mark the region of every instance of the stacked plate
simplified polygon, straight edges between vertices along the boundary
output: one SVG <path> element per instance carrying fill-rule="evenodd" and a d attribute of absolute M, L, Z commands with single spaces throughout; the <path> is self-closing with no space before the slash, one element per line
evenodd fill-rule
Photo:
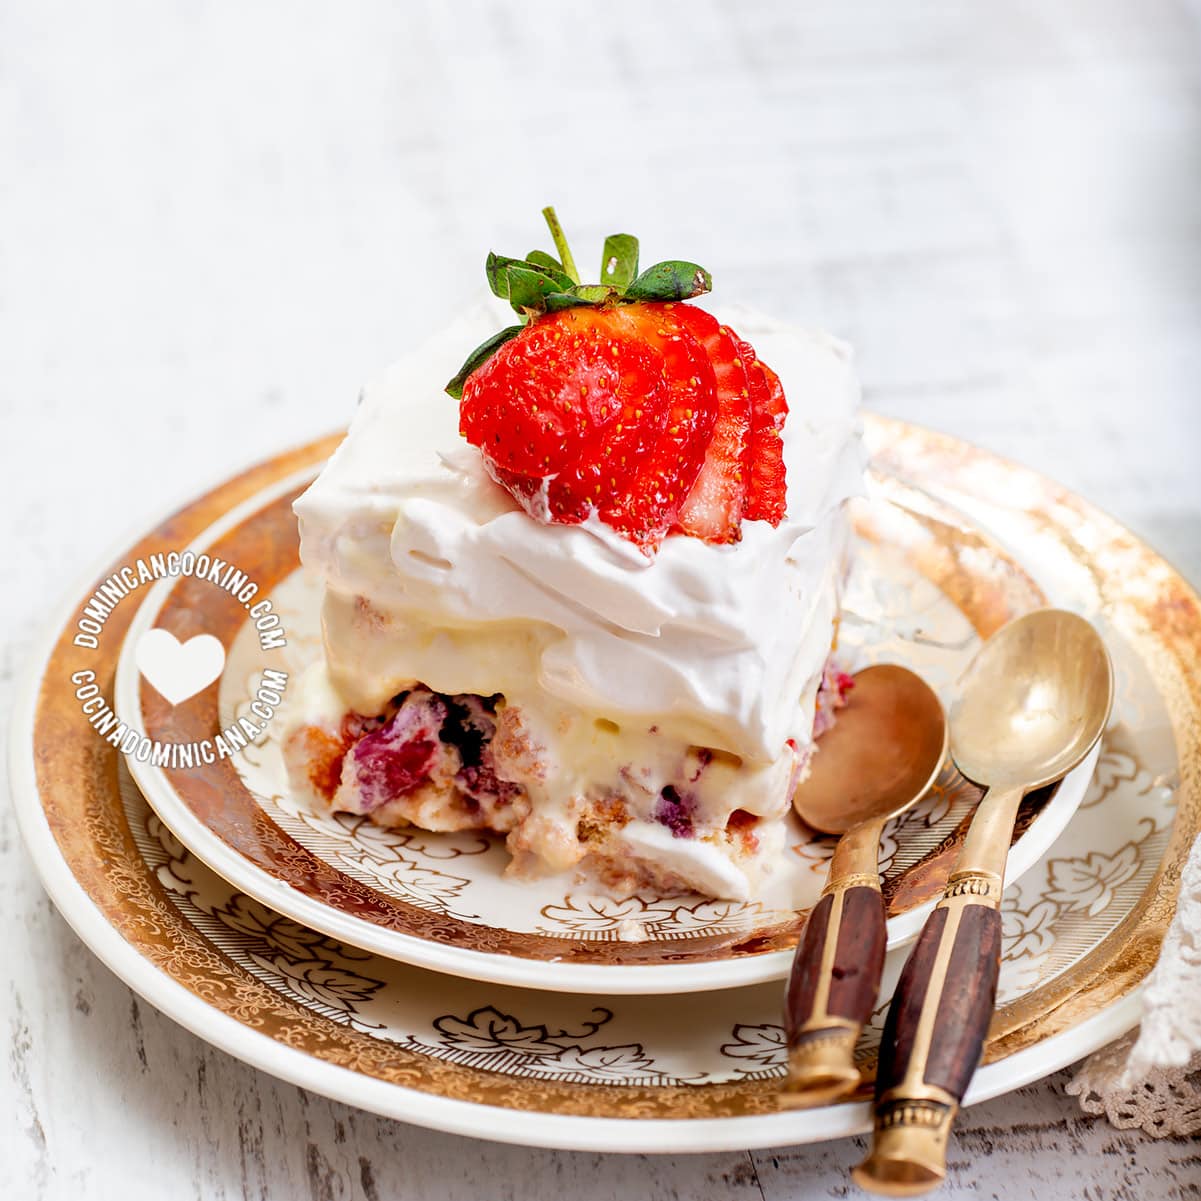
<path fill-rule="evenodd" d="M 137 991 L 197 1034 L 271 1073 L 370 1110 L 445 1130 L 542 1146 L 649 1151 L 738 1148 L 821 1140 L 868 1127 L 864 1099 L 800 1113 L 776 1105 L 785 1062 L 780 999 L 802 915 L 820 892 L 832 842 L 794 828 L 786 865 L 759 900 L 740 904 L 692 895 L 611 897 L 568 877 L 518 884 L 502 876 L 507 855 L 483 837 L 379 829 L 357 818 L 320 813 L 288 789 L 277 743 L 289 687 L 320 650 L 317 597 L 300 572 L 291 503 L 333 448 L 329 439 L 274 459 L 212 490 L 123 550 L 68 603 L 38 659 L 14 722 L 13 776 L 23 831 L 51 895 L 84 940 Z M 942 436 L 873 416 L 866 426 L 873 462 L 868 499 L 856 509 L 857 553 L 842 625 L 842 651 L 854 666 L 892 660 L 915 668 L 946 696 L 979 642 L 1012 616 L 1045 603 L 1072 608 L 1098 624 L 1113 655 L 1118 681 L 1115 715 L 1101 747 L 1055 791 L 1027 798 L 1010 857 L 999 1006 L 969 1102 L 1007 1091 L 1080 1058 L 1138 1021 L 1137 993 L 1172 911 L 1178 868 L 1201 821 L 1198 795 L 1201 602 L 1166 564 L 1114 522 L 1040 477 Z M 949 871 L 979 791 L 948 769 L 922 804 L 888 829 L 882 847 L 890 952 L 876 1023 L 859 1048 L 867 1076 L 893 979 Z"/>

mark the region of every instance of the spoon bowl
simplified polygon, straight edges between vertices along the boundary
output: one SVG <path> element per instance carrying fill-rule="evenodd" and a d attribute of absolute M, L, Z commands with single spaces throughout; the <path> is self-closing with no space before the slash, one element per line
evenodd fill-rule
<path fill-rule="evenodd" d="M 958 696 L 950 711 L 950 752 L 957 767 L 969 780 L 997 791 L 1021 786 L 1028 791 L 1059 779 L 1081 761 L 1102 733 L 1112 704 L 1113 678 L 1109 656 L 1099 635 L 1085 619 L 1064 610 L 1046 609 L 1032 612 L 1008 624 L 983 646 L 959 682 Z"/>
<path fill-rule="evenodd" d="M 847 706 L 823 737 L 807 778 L 799 785 L 793 799 L 794 808 L 805 824 L 822 833 L 840 835 L 865 822 L 897 816 L 917 802 L 934 783 L 946 754 L 947 724 L 941 702 L 931 687 L 915 673 L 897 664 L 880 664 L 857 672 Z"/>

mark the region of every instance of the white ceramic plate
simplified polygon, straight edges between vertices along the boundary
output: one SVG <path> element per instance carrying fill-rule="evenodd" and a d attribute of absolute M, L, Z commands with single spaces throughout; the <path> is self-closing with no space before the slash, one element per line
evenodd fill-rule
<path fill-rule="evenodd" d="M 385 829 L 349 815 L 332 816 L 289 789 L 278 740 L 283 709 L 258 742 L 225 762 L 175 772 L 134 758 L 129 766 L 148 800 L 176 835 L 209 866 L 250 896 L 328 935 L 397 960 L 476 979 L 555 990 L 622 993 L 691 992 L 782 979 L 788 973 L 799 920 L 819 897 L 834 841 L 790 824 L 789 853 L 759 898 L 749 903 L 717 901 L 695 894 L 612 897 L 568 875 L 518 882 L 503 874 L 509 857 L 497 839 Z M 117 674 L 116 711 L 129 726 L 162 742 L 183 741 L 228 726 L 246 710 L 264 668 L 273 667 L 295 678 L 320 652 L 320 593 L 280 550 L 295 539 L 288 501 L 299 485 L 286 478 L 227 514 L 192 544 L 260 580 L 286 570 L 269 597 L 287 635 L 287 647 L 264 653 L 255 624 L 244 618 L 218 590 L 164 580 L 149 591 L 124 643 Z M 840 653 L 852 668 L 879 661 L 902 662 L 920 671 L 949 700 L 957 676 L 980 644 L 979 626 L 998 621 L 998 597 L 989 591 L 985 610 L 975 592 L 954 600 L 922 573 L 923 556 L 940 543 L 925 530 L 915 538 L 912 515 L 899 502 L 881 497 L 860 511 L 861 535 L 846 598 Z M 949 871 L 978 792 L 949 767 L 925 801 L 886 830 L 880 859 L 890 906 L 889 947 L 914 939 Z M 218 692 L 170 707 L 143 681 L 136 649 L 151 628 L 173 630 L 182 642 L 200 632 L 218 637 L 228 649 Z M 1051 845 L 1081 801 L 1098 754 L 1095 750 L 1023 828 L 1011 851 L 1006 880 L 1015 881 Z M 1001 550 L 981 541 L 989 555 L 971 568 L 973 585 L 1019 571 Z M 1042 593 L 1020 578 L 1001 600 L 1015 610 L 1041 602 Z"/>

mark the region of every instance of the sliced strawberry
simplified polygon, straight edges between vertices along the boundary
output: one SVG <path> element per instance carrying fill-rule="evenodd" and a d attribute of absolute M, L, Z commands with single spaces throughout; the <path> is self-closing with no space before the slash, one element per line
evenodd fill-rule
<path fill-rule="evenodd" d="M 669 392 L 668 418 L 655 446 L 638 465 L 624 496 L 615 497 L 599 508 L 601 518 L 647 549 L 654 549 L 677 523 L 680 510 L 700 474 L 713 433 L 718 407 L 714 369 L 699 339 L 673 319 L 672 304 L 648 303 L 623 306 L 622 313 L 640 330 L 641 336 L 664 356 L 664 380 Z"/>
<path fill-rule="evenodd" d="M 747 488 L 743 516 L 749 520 L 764 520 L 776 527 L 786 514 L 786 468 L 784 463 L 782 433 L 788 412 L 788 405 L 778 376 L 758 358 L 749 343 L 740 341 L 740 351 L 748 369 L 751 405 L 751 426 L 749 442 Z"/>
<path fill-rule="evenodd" d="M 741 536 L 751 424 L 751 403 L 747 370 L 741 356 L 741 346 L 733 332 L 703 310 L 684 303 L 673 306 L 671 317 L 680 328 L 688 330 L 701 344 L 713 368 L 717 394 L 717 414 L 713 432 L 701 469 L 679 512 L 678 528 L 683 532 L 717 544 L 737 542 Z"/>

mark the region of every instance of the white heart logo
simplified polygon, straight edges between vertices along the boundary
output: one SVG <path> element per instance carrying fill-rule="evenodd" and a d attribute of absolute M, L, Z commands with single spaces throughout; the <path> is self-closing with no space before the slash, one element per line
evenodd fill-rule
<path fill-rule="evenodd" d="M 152 628 L 141 635 L 136 648 L 135 660 L 142 675 L 170 704 L 177 705 L 197 694 L 220 676 L 225 662 L 225 649 L 217 638 L 208 634 L 197 635 L 181 644 L 173 634 L 163 628 Z"/>

